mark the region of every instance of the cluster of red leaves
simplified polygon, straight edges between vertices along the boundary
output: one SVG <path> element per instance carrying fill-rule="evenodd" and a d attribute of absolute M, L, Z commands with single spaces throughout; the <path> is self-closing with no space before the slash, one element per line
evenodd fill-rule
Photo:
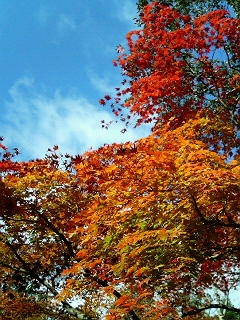
<path fill-rule="evenodd" d="M 19 163 L 11 160 L 13 158 L 19 154 L 19 152 L 17 148 L 15 148 L 13 152 L 8 151 L 8 148 L 4 145 L 0 143 L 0 149 L 4 150 L 1 152 L 0 153 L 0 172 L 3 173 L 9 172 L 13 172 L 21 168 L 21 164 Z M 0 141 L 4 140 L 2 139 L 4 138 L 0 138 Z"/>
<path fill-rule="evenodd" d="M 121 90 L 117 90 L 115 101 L 111 106 L 115 114 L 120 116 L 122 121 L 128 121 L 121 108 L 128 108 L 131 114 L 136 117 L 136 126 L 150 122 L 157 122 L 166 123 L 172 116 L 176 117 L 179 124 L 193 116 L 200 109 L 207 106 L 210 94 L 214 100 L 219 100 L 218 112 L 224 109 L 224 116 L 230 117 L 230 113 L 224 105 L 227 100 L 236 105 L 237 101 L 236 92 L 228 90 L 232 76 L 225 70 L 220 61 L 217 65 L 209 55 L 216 50 L 225 50 L 227 46 L 231 46 L 234 59 L 240 59 L 240 35 L 239 20 L 228 17 L 228 13 L 224 10 L 219 10 L 208 13 L 192 21 L 191 16 L 184 16 L 173 9 L 160 5 L 157 1 L 145 6 L 142 18 L 144 29 L 130 32 L 127 36 L 129 54 L 122 54 L 114 61 L 114 65 L 120 65 L 126 78 L 122 83 L 126 86 Z M 106 104 L 106 99 L 100 99 L 101 104 Z M 239 84 L 234 89 L 240 91 Z"/>

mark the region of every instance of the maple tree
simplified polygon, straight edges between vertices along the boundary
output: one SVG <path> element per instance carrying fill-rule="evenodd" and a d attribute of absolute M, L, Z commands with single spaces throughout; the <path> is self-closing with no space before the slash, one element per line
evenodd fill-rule
<path fill-rule="evenodd" d="M 199 17 L 192 17 L 188 15 L 184 15 L 172 8 L 161 5 L 157 1 L 144 7 L 144 13 L 141 18 L 144 28 L 128 33 L 127 37 L 129 54 L 123 53 L 114 62 L 115 66 L 120 65 L 124 75 L 123 88 L 116 88 L 117 95 L 114 101 L 107 99 L 100 99 L 101 104 L 110 103 L 114 113 L 123 121 L 128 124 L 130 117 L 134 119 L 136 126 L 151 122 L 155 124 L 164 123 L 174 116 L 177 125 L 190 118 L 201 109 L 207 109 L 210 117 L 218 114 L 232 122 L 235 126 L 239 126 L 239 62 L 240 55 L 239 48 L 240 37 L 239 19 L 231 17 L 227 11 L 223 10 L 212 11 Z M 127 108 L 131 114 L 125 112 Z"/>
<path fill-rule="evenodd" d="M 147 138 L 131 143 L 110 146 L 88 153 L 79 160 L 76 169 L 80 181 L 87 178 L 86 182 L 91 181 L 93 190 L 92 203 L 86 210 L 85 216 L 77 215 L 77 221 L 81 220 L 84 226 L 76 230 L 75 235 L 79 234 L 79 242 L 82 249 L 77 253 L 80 260 L 70 271 L 73 275 L 83 269 L 91 269 L 92 274 L 96 274 L 109 282 L 108 294 L 115 287 L 120 287 L 126 293 L 115 303 L 116 307 L 111 310 L 113 319 L 133 309 L 145 319 L 158 319 L 162 316 L 179 319 L 206 309 L 216 307 L 220 308 L 220 304 L 209 303 L 207 295 L 205 296 L 206 289 L 214 286 L 224 290 L 237 281 L 236 276 L 239 265 L 239 218 L 236 211 L 240 202 L 236 197 L 239 193 L 239 165 L 238 161 L 226 162 L 226 157 L 209 149 L 208 137 L 219 131 L 229 136 L 230 128 L 224 123 L 209 120 L 205 118 L 197 118 L 174 130 L 169 130 L 170 124 Z M 198 301 L 198 307 L 191 304 L 193 300 Z M 178 306 L 182 306 L 182 314 L 178 312 Z"/>
<path fill-rule="evenodd" d="M 87 270 L 78 278 L 84 284 L 79 291 L 74 293 L 74 297 L 58 298 L 59 294 L 67 283 L 71 283 L 71 279 L 62 273 L 71 267 L 79 260 L 76 256 L 79 244 L 72 230 L 82 224 L 81 220 L 77 221 L 73 218 L 86 208 L 90 196 L 88 190 L 91 186 L 84 183 L 76 183 L 76 176 L 69 162 L 69 156 L 63 160 L 61 156 L 57 155 L 57 147 L 44 159 L 22 163 L 16 162 L 12 160 L 18 151 L 12 154 L 2 145 L 0 146 L 4 150 L 1 155 L 0 167 L 1 171 L 0 222 L 0 239 L 1 245 L 0 266 L 1 280 L 0 284 L 1 292 L 1 319 L 6 320 L 11 319 L 25 319 L 26 315 L 31 319 L 80 319 L 84 320 L 99 319 L 101 312 L 96 311 L 100 303 L 101 293 L 98 294 L 92 282 L 103 288 L 107 286 L 105 281 L 95 275 L 90 274 Z M 121 294 L 115 290 L 114 295 L 119 298 Z M 74 307 L 72 303 L 75 299 L 78 306 Z"/>
<path fill-rule="evenodd" d="M 116 98 L 107 95 L 99 101 L 103 105 L 110 102 L 114 113 L 127 123 L 132 117 L 137 126 L 143 123 L 152 123 L 153 132 L 150 136 L 131 143 L 108 145 L 75 157 L 63 157 L 55 146 L 44 159 L 25 162 L 13 161 L 18 149 L 12 154 L 1 143 L 0 212 L 0 277 L 1 294 L 0 313 L 3 320 L 14 319 L 107 319 L 148 320 L 161 319 L 217 319 L 208 315 L 208 311 L 222 309 L 229 313 L 240 314 L 240 309 L 225 303 L 213 295 L 214 290 L 225 292 L 239 285 L 239 235 L 240 223 L 239 208 L 240 170 L 238 150 L 239 101 L 240 86 L 239 63 L 240 54 L 239 47 L 240 36 L 239 20 L 230 16 L 225 10 L 216 10 L 198 17 L 188 15 L 155 1 L 145 7 L 141 18 L 143 29 L 128 33 L 129 54 L 123 53 L 114 63 L 120 65 L 124 73 L 123 88 L 117 88 Z"/>
<path fill-rule="evenodd" d="M 5 150 L 2 154 L 2 160 L 0 164 L 2 175 L 0 185 L 1 190 L 0 207 L 1 219 L 0 223 L 1 227 L 0 239 L 1 243 L 0 265 L 1 279 L 1 319 L 25 319 L 26 315 L 31 319 L 84 319 L 92 319 L 95 311 L 85 306 L 75 307 L 68 301 L 62 301 L 58 303 L 56 298 L 67 279 L 61 276 L 62 271 L 71 266 L 71 260 L 76 254 L 75 250 L 77 244 L 69 239 L 68 230 L 71 223 L 71 216 L 78 206 L 74 202 L 78 187 L 74 185 L 68 170 L 59 170 L 60 162 L 55 151 L 45 159 L 22 163 L 14 162 L 12 158 L 15 155 Z M 67 165 L 65 161 L 62 166 Z M 85 198 L 82 197 L 82 204 Z"/>

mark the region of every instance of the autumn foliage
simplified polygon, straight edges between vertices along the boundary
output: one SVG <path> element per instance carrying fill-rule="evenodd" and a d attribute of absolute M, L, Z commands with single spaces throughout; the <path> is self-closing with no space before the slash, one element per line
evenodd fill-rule
<path fill-rule="evenodd" d="M 133 320 L 180 319 L 217 319 L 207 313 L 210 309 L 223 310 L 239 314 L 240 309 L 220 299 L 219 292 L 227 295 L 230 289 L 238 286 L 240 259 L 239 253 L 240 229 L 239 203 L 240 187 L 239 142 L 238 135 L 240 78 L 239 71 L 239 43 L 240 35 L 239 20 L 231 17 L 224 9 L 210 12 L 197 18 L 182 14 L 169 7 L 154 2 L 145 7 L 142 19 L 143 28 L 127 35 L 129 54 L 123 54 L 114 62 L 122 68 L 124 75 L 123 88 L 117 88 L 116 98 L 106 96 L 99 101 L 103 105 L 112 103 L 113 112 L 126 122 L 136 119 L 135 124 L 152 123 L 153 134 L 134 142 L 108 145 L 82 155 L 72 156 L 62 156 L 56 146 L 42 159 L 26 162 L 18 162 L 14 160 L 19 150 L 11 152 L 1 143 L 0 214 L 0 273 L 1 319 L 83 319 Z"/>
<path fill-rule="evenodd" d="M 210 114 L 217 113 L 235 123 L 240 119 L 237 113 L 240 88 L 239 71 L 236 67 L 240 57 L 239 46 L 240 32 L 238 19 L 231 18 L 226 10 L 213 11 L 194 19 L 189 15 L 184 16 L 172 8 L 163 6 L 156 1 L 152 4 L 145 7 L 142 19 L 144 26 L 143 30 L 131 31 L 127 36 L 129 54 L 122 53 L 114 62 L 115 66 L 120 65 L 126 78 L 123 82 L 125 88 L 121 89 L 117 88 L 117 94 L 115 102 L 111 105 L 116 115 L 121 116 L 122 121 L 129 121 L 129 116 L 125 116 L 123 111 L 128 107 L 131 117 L 135 115 L 136 126 L 153 121 L 153 126 L 157 123 L 166 123 L 171 117 L 175 117 L 176 123 L 180 124 L 187 119 L 191 118 L 197 111 L 206 108 Z M 100 103 L 105 103 L 103 98 Z"/>
<path fill-rule="evenodd" d="M 197 118 L 176 129 L 171 131 L 171 122 L 147 138 L 140 140 L 133 144 L 115 145 L 105 147 L 85 155 L 76 166 L 77 174 L 79 181 L 91 182 L 93 194 L 91 204 L 83 216 L 77 216 L 77 221 L 81 220 L 83 226 L 77 229 L 74 234 L 78 235 L 81 249 L 77 255 L 80 260 L 71 270 L 72 275 L 82 269 L 90 269 L 92 273 L 113 284 L 124 288 L 126 295 L 118 300 L 112 313 L 121 315 L 132 308 L 145 318 L 157 319 L 161 316 L 172 314 L 177 319 L 175 306 L 184 304 L 183 313 L 191 309 L 191 295 L 203 302 L 207 299 L 204 293 L 206 289 L 217 283 L 218 288 L 224 291 L 235 281 L 234 271 L 240 266 L 236 256 L 237 244 L 239 240 L 239 219 L 235 214 L 240 200 L 236 197 L 239 192 L 239 165 L 237 161 L 226 163 L 226 158 L 214 151 L 210 151 L 207 136 L 219 131 L 227 133 L 230 129 L 225 124 L 215 123 L 203 118 Z"/>

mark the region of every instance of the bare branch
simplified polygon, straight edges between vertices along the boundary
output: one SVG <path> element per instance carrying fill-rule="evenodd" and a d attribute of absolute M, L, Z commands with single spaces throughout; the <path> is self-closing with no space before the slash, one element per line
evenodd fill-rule
<path fill-rule="evenodd" d="M 222 304 L 211 304 L 205 307 L 199 308 L 193 307 L 189 307 L 191 310 L 183 312 L 182 315 L 183 318 L 188 316 L 191 315 L 195 315 L 201 313 L 203 311 L 211 309 L 222 309 L 235 312 L 238 313 L 240 313 L 240 309 L 235 307 L 229 306 Z"/>
<path fill-rule="evenodd" d="M 195 210 L 198 215 L 203 223 L 206 224 L 214 226 L 224 227 L 237 228 L 237 229 L 240 228 L 240 224 L 237 223 L 232 220 L 227 223 L 224 222 L 216 218 L 215 220 L 209 220 L 205 218 L 205 217 L 198 206 L 195 198 L 192 194 L 191 196 L 193 201 L 194 207 Z"/>

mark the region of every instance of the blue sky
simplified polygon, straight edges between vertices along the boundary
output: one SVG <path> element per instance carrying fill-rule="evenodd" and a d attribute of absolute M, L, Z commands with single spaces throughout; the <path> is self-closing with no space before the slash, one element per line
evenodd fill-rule
<path fill-rule="evenodd" d="M 125 36 L 127 32 L 136 28 L 133 19 L 137 15 L 136 0 L 94 0 L 90 1 L 68 0 L 23 0 L 0 0 L 0 68 L 1 72 L 0 93 L 1 118 L 0 119 L 1 135 L 5 137 L 5 144 L 10 147 L 19 147 L 24 159 L 42 157 L 47 149 L 57 143 L 63 152 L 74 154 L 81 153 L 91 147 L 96 148 L 104 143 L 121 142 L 137 139 L 148 134 L 146 128 L 130 129 L 124 135 L 120 132 L 122 124 L 113 125 L 108 131 L 101 128 L 100 121 L 104 119 L 108 121 L 115 119 L 111 112 L 98 104 L 98 100 L 111 92 L 120 85 L 121 77 L 121 71 L 112 65 L 112 60 L 117 57 L 116 46 L 120 44 L 125 45 Z"/>

